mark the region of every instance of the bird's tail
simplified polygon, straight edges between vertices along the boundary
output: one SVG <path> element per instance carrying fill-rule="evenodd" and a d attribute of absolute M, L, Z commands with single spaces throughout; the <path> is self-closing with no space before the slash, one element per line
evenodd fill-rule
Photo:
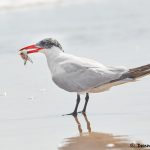
<path fill-rule="evenodd" d="M 145 65 L 140 67 L 130 69 L 128 73 L 129 77 L 135 79 L 148 75 L 150 75 L 150 64 Z"/>

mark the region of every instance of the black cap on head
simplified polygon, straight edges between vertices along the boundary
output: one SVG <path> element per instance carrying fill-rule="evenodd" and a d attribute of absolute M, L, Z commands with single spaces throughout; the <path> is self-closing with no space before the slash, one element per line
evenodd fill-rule
<path fill-rule="evenodd" d="M 45 38 L 47 39 L 44 39 L 37 43 L 36 45 L 40 47 L 45 49 L 49 49 L 54 46 L 60 48 L 63 52 L 62 47 L 58 41 L 54 39 L 50 38 Z"/>

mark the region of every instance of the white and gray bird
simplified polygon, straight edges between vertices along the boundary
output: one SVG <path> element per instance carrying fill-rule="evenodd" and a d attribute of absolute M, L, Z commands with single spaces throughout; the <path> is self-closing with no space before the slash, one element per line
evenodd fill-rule
<path fill-rule="evenodd" d="M 129 82 L 134 81 L 138 78 L 150 74 L 150 64 L 139 67 L 138 68 L 128 69 L 125 67 L 120 67 L 106 66 L 96 61 L 85 58 L 79 57 L 65 53 L 62 48 L 58 41 L 51 38 L 47 38 L 37 43 L 23 48 L 19 50 L 20 54 L 25 61 L 26 62 L 27 60 L 31 61 L 29 57 L 28 58 L 28 54 L 39 52 L 45 54 L 47 60 L 48 66 L 50 70 L 52 75 L 52 79 L 58 87 L 59 87 L 69 92 L 73 92 L 77 93 L 77 100 L 75 108 L 73 112 L 67 115 L 72 115 L 76 116 L 79 103 L 80 103 L 80 94 L 85 93 L 86 95 L 85 100 L 85 104 L 83 108 L 82 113 L 85 113 L 86 111 L 87 104 L 89 99 L 89 93 L 98 93 L 109 89 L 113 86 Z"/>

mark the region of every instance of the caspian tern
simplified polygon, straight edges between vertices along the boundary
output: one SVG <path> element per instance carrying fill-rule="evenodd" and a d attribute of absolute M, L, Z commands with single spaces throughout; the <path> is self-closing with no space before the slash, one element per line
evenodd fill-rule
<path fill-rule="evenodd" d="M 39 52 L 43 53 L 46 56 L 49 69 L 50 69 L 52 75 L 52 79 L 58 87 L 59 87 L 69 92 L 73 92 L 77 93 L 77 99 L 75 108 L 73 112 L 67 115 L 72 115 L 76 116 L 79 103 L 80 103 L 80 94 L 84 93 L 86 94 L 84 107 L 83 108 L 82 113 L 85 113 L 86 111 L 87 104 L 89 99 L 89 93 L 98 93 L 109 89 L 113 86 L 129 82 L 134 81 L 138 78 L 150 74 L 150 64 L 139 67 L 138 68 L 128 69 L 125 67 L 119 67 L 105 66 L 96 61 L 85 58 L 75 56 L 65 53 L 64 52 L 61 45 L 60 45 L 58 41 L 51 38 L 47 38 L 35 44 L 20 49 L 20 54 L 25 61 L 30 60 L 28 56 L 28 54 Z"/>

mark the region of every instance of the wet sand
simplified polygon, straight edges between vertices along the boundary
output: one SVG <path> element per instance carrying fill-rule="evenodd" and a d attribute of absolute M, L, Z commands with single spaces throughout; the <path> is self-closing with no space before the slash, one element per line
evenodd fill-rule
<path fill-rule="evenodd" d="M 150 145 L 149 147 L 143 146 L 143 143 L 138 142 L 136 143 L 130 142 L 128 138 L 127 140 L 127 136 L 115 136 L 112 134 L 96 132 L 93 132 L 92 130 L 90 121 L 88 119 L 86 114 L 83 114 L 87 127 L 88 132 L 83 132 L 82 126 L 78 118 L 79 117 L 74 117 L 76 123 L 77 123 L 79 134 L 79 136 L 72 137 L 64 139 L 65 143 L 61 148 L 60 146 L 59 150 L 96 150 L 133 150 L 150 150 Z"/>
<path fill-rule="evenodd" d="M 138 146 L 138 144 L 143 145 L 142 143 L 134 144 L 134 147 L 130 146 L 131 143 L 128 143 L 128 141 L 124 140 L 118 136 L 114 136 L 110 134 L 101 133 L 95 132 L 89 133 L 91 134 L 85 133 L 84 135 L 76 137 L 72 137 L 65 140 L 68 142 L 66 142 L 67 144 L 60 148 L 58 149 L 61 150 L 147 150 L 145 149 L 150 150 L 150 148 L 144 148 L 140 146 Z"/>

